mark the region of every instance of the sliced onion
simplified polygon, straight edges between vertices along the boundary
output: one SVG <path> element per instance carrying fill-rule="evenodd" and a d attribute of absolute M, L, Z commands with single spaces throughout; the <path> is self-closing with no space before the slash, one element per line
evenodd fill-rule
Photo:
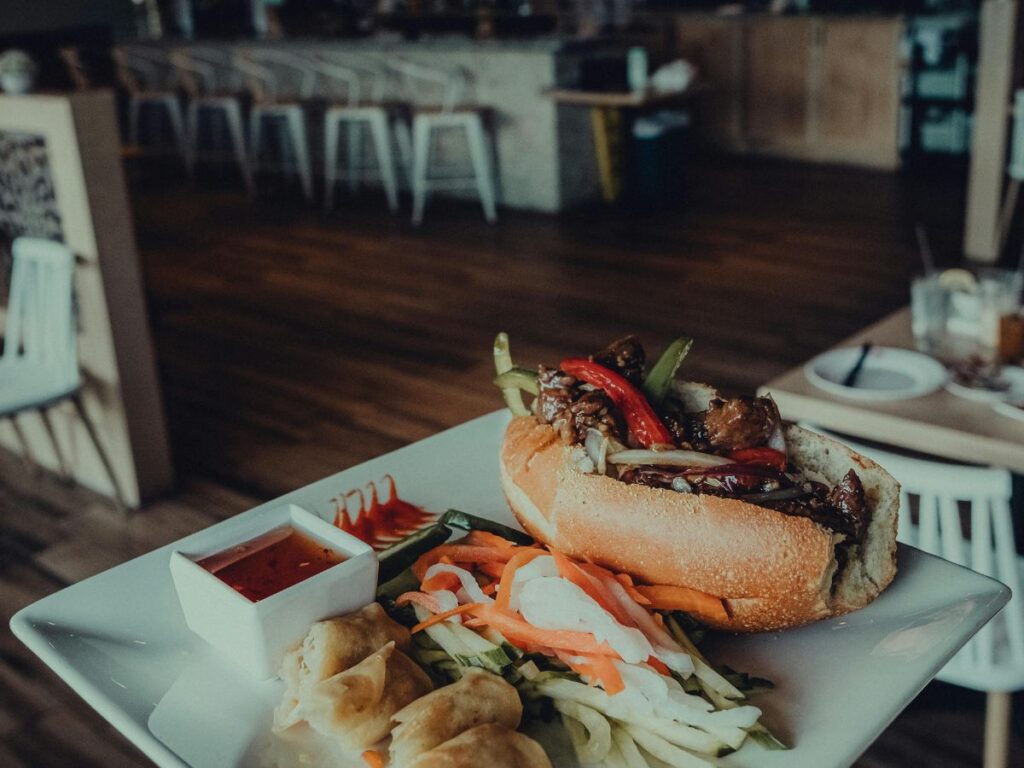
<path fill-rule="evenodd" d="M 696 451 L 679 449 L 666 451 L 632 449 L 617 452 L 607 456 L 607 461 L 614 464 L 669 466 L 690 467 L 714 467 L 734 463 L 729 459 Z"/>
<path fill-rule="evenodd" d="M 436 563 L 427 569 L 424 580 L 428 579 L 437 573 L 451 573 L 457 576 L 469 602 L 479 602 L 486 603 L 493 602 L 493 599 L 484 594 L 478 583 L 471 573 L 464 569 L 452 565 L 441 563 Z"/>
<path fill-rule="evenodd" d="M 524 584 L 536 578 L 547 577 L 559 577 L 559 571 L 553 557 L 549 555 L 543 555 L 535 558 L 515 571 L 510 591 L 510 608 L 516 611 L 520 610 L 520 597 Z"/>
<path fill-rule="evenodd" d="M 674 491 L 683 492 L 693 492 L 693 487 L 683 476 L 679 476 L 672 478 L 671 487 Z"/>
<path fill-rule="evenodd" d="M 625 612 L 651 644 L 654 651 L 653 655 L 674 671 L 685 677 L 689 677 L 694 671 L 694 661 L 664 629 L 658 625 L 645 608 L 632 599 L 618 580 L 609 575 L 602 577 L 602 582 Z"/>
<path fill-rule="evenodd" d="M 660 703 L 668 697 L 669 689 L 667 680 L 675 680 L 668 676 L 663 675 L 645 664 L 629 664 L 619 661 L 613 661 L 627 689 L 632 689 L 639 692 L 652 703 Z"/>
<path fill-rule="evenodd" d="M 592 474 L 596 471 L 596 466 L 592 459 L 584 452 L 580 451 L 578 455 L 573 455 L 573 462 L 576 468 L 583 474 Z"/>
<path fill-rule="evenodd" d="M 610 723 L 600 712 L 572 701 L 555 700 L 554 706 L 562 714 L 574 748 L 581 763 L 586 764 L 603 762 L 611 749 L 612 740 Z"/>
<path fill-rule="evenodd" d="M 455 593 L 449 590 L 435 590 L 427 593 L 436 599 L 441 613 L 452 610 L 458 607 L 459 601 Z M 457 616 L 451 618 L 458 619 L 461 624 L 461 617 Z"/>
<path fill-rule="evenodd" d="M 561 577 L 543 577 L 526 582 L 518 596 L 523 618 L 531 625 L 544 629 L 579 631 L 591 633 L 598 642 L 605 642 L 625 661 L 634 663 L 644 661 L 654 653 L 654 649 L 642 631 L 635 628 L 623 626 L 609 613 L 577 585 Z"/>
<path fill-rule="evenodd" d="M 674 704 L 685 707 L 689 709 L 697 709 L 703 712 L 709 712 L 714 711 L 714 706 L 705 699 L 694 694 L 686 693 L 682 686 L 674 678 L 670 678 L 668 697 Z"/>
<path fill-rule="evenodd" d="M 585 442 L 585 447 L 588 455 L 595 465 L 597 473 L 602 475 L 606 474 L 607 470 L 606 459 L 609 447 L 609 441 L 607 437 L 597 429 L 588 428 Z"/>
<path fill-rule="evenodd" d="M 672 382 L 671 391 L 673 396 L 683 407 L 684 413 L 697 413 L 707 411 L 714 400 L 720 398 L 720 393 L 714 388 L 709 385 L 695 382 L 681 381 Z"/>
<path fill-rule="evenodd" d="M 613 744 L 618 748 L 620 753 L 627 768 L 647 768 L 648 764 L 646 760 L 639 750 L 635 742 L 625 729 L 619 726 L 612 726 L 612 732 Z"/>

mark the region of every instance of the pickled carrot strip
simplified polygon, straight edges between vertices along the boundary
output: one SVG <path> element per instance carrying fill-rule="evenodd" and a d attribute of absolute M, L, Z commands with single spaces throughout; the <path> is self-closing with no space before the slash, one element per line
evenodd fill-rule
<path fill-rule="evenodd" d="M 447 611 L 436 614 L 419 623 L 412 627 L 410 631 L 414 634 L 435 624 L 445 620 L 453 616 L 472 611 L 483 607 L 483 603 L 467 603 Z"/>

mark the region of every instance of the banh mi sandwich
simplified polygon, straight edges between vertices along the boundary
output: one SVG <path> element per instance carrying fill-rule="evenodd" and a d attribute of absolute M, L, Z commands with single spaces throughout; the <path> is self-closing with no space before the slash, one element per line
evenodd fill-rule
<path fill-rule="evenodd" d="M 500 334 L 495 344 L 496 382 L 513 413 L 500 453 L 501 483 L 509 504 L 522 526 L 534 537 L 562 551 L 628 573 L 642 583 L 685 587 L 721 599 L 725 611 L 700 617 L 707 625 L 737 631 L 760 631 L 787 628 L 863 608 L 894 579 L 899 485 L 884 469 L 836 441 L 783 422 L 771 397 L 727 397 L 708 385 L 684 381 L 677 372 L 692 342 L 679 338 L 648 371 L 643 345 L 629 336 L 586 358 L 564 359 L 558 367 L 513 368 L 506 335 Z M 530 409 L 525 406 L 522 391 L 535 395 Z"/>

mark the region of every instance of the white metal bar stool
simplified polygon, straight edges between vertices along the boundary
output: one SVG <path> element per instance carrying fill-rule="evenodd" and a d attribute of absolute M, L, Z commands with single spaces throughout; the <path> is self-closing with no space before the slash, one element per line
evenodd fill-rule
<path fill-rule="evenodd" d="M 201 112 L 210 113 L 220 112 L 224 118 L 234 160 L 238 167 L 247 190 L 251 195 L 255 187 L 247 156 L 244 137 L 241 102 L 237 94 L 218 92 L 218 62 L 212 61 L 197 50 L 175 50 L 169 58 L 178 72 L 180 82 L 189 97 L 187 113 L 186 163 L 190 176 L 194 174 L 194 167 L 199 149 L 199 118 Z"/>
<path fill-rule="evenodd" d="M 347 178 L 350 191 L 355 192 L 365 174 L 377 175 L 384 188 L 390 210 L 395 213 L 398 209 L 398 180 L 391 136 L 392 126 L 398 117 L 394 108 L 382 99 L 382 73 L 323 60 L 319 60 L 313 65 L 318 76 L 325 79 L 328 91 L 336 100 L 340 90 L 341 98 L 328 106 L 324 115 L 325 208 L 329 210 L 333 207 L 335 187 L 341 178 Z M 374 152 L 376 168 L 365 167 L 363 163 L 362 135 L 364 127 L 368 129 Z M 338 168 L 338 145 L 342 126 L 347 130 L 347 163 L 343 170 Z M 366 79 L 370 81 L 370 103 L 363 101 Z"/>
<path fill-rule="evenodd" d="M 304 196 L 308 202 L 313 200 L 313 181 L 305 115 L 301 100 L 309 98 L 312 94 L 316 75 L 303 59 L 285 52 L 258 50 L 235 53 L 233 65 L 241 73 L 253 100 L 249 115 L 250 160 L 251 168 L 250 173 L 254 177 L 259 167 L 264 124 L 267 119 L 283 122 L 281 161 L 283 165 L 287 156 L 286 144 L 290 144 L 295 157 L 294 165 L 285 165 L 286 169 L 294 169 L 301 181 Z M 290 99 L 285 95 L 277 69 L 286 69 L 300 80 L 297 99 Z"/>
<path fill-rule="evenodd" d="M 435 107 L 414 106 L 412 126 L 412 158 L 413 224 L 419 225 L 422 221 L 427 196 L 431 190 L 475 187 L 487 221 L 493 224 L 497 218 L 495 200 L 496 195 L 494 171 L 492 165 L 493 150 L 490 137 L 484 126 L 484 110 L 466 104 L 466 97 L 471 83 L 467 74 L 461 70 L 445 71 L 431 68 L 414 62 L 395 60 L 388 64 L 412 90 L 440 89 L 442 93 L 441 104 Z M 453 129 L 462 131 L 465 137 L 473 175 L 431 177 L 431 171 L 436 169 L 433 163 L 432 143 L 435 131 Z"/>
<path fill-rule="evenodd" d="M 128 93 L 129 101 L 129 142 L 133 145 L 139 144 L 139 124 L 142 107 L 149 106 L 165 111 L 172 132 L 175 149 L 187 164 L 187 146 L 181 107 L 178 94 L 169 84 L 168 69 L 172 66 L 162 52 L 153 50 L 114 48 L 111 52 L 118 80 Z"/>

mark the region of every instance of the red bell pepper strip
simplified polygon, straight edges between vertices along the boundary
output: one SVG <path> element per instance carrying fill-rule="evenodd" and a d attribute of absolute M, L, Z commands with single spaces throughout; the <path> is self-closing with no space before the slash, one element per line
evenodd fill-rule
<path fill-rule="evenodd" d="M 786 455 L 781 451 L 765 446 L 735 450 L 729 454 L 729 458 L 739 462 L 767 466 L 781 471 L 785 470 L 787 463 Z"/>
<path fill-rule="evenodd" d="M 646 448 L 659 444 L 675 445 L 672 436 L 643 394 L 621 375 L 595 362 L 581 358 L 571 358 L 561 361 L 560 369 L 569 375 L 593 385 L 603 390 L 623 413 L 628 425 L 630 432 L 637 441 Z"/>

